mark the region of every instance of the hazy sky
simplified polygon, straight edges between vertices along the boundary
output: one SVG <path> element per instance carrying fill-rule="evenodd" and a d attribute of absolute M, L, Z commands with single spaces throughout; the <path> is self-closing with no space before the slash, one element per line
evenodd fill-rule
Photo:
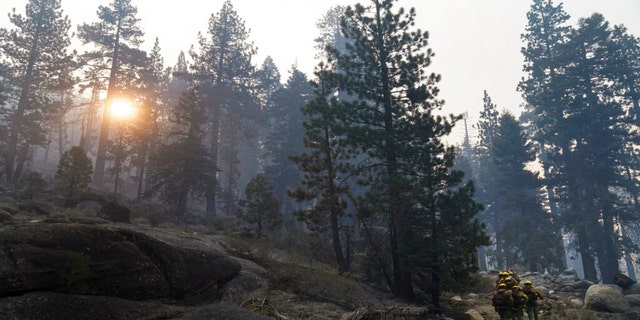
<path fill-rule="evenodd" d="M 519 115 L 522 98 L 515 88 L 522 75 L 521 35 L 526 25 L 526 15 L 532 0 L 400 0 L 398 6 L 415 7 L 417 15 L 417 27 L 430 32 L 430 46 L 436 54 L 430 71 L 442 74 L 440 98 L 446 100 L 444 112 L 457 114 L 468 112 L 470 125 L 476 121 L 482 106 L 483 90 L 487 90 L 500 109 L 508 109 Z M 251 39 L 259 50 L 254 63 L 259 66 L 267 55 L 273 58 L 285 80 L 292 65 L 295 64 L 310 77 L 316 64 L 313 39 L 318 35 L 314 25 L 329 8 L 338 4 L 347 5 L 359 2 L 350 0 L 232 0 L 232 4 L 250 30 Z M 196 44 L 196 36 L 199 31 L 205 33 L 209 17 L 220 10 L 225 0 L 183 0 L 179 1 L 163 0 L 131 0 L 138 8 L 138 16 L 147 39 L 143 49 L 150 49 L 156 36 L 159 38 L 166 66 L 173 66 L 181 49 L 187 52 L 190 46 Z M 634 36 L 640 36 L 640 0 L 562 0 L 573 25 L 581 18 L 598 11 L 612 24 L 624 24 Z M 112 0 L 62 0 L 63 9 L 70 19 L 74 27 L 81 23 L 97 21 L 96 11 L 99 5 L 108 5 Z M 9 27 L 7 15 L 13 7 L 22 14 L 27 0 L 0 0 L 0 26 Z M 461 122 L 454 133 L 454 138 L 461 138 L 464 131 Z"/>

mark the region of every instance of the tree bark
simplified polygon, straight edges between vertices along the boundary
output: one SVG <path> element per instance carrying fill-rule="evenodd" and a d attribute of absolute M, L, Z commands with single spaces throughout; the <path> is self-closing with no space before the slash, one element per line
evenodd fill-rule
<path fill-rule="evenodd" d="M 122 22 L 120 18 L 117 23 L 116 34 L 114 44 L 114 51 L 113 53 L 106 99 L 103 111 L 102 123 L 101 127 L 95 164 L 93 181 L 94 185 L 99 186 L 103 184 L 103 180 L 105 167 L 106 150 L 108 142 L 111 118 L 109 112 L 111 103 L 115 95 L 118 69 L 121 26 Z"/>
<path fill-rule="evenodd" d="M 17 108 L 13 115 L 12 121 L 5 154 L 5 170 L 7 181 L 12 184 L 17 183 L 18 177 L 15 176 L 14 167 L 17 154 L 19 137 L 22 129 L 24 115 L 33 83 L 33 71 L 36 60 L 39 54 L 39 41 L 42 30 L 42 17 L 44 9 L 41 5 L 41 7 L 35 23 L 36 27 L 30 49 L 27 65 L 24 76 Z"/>

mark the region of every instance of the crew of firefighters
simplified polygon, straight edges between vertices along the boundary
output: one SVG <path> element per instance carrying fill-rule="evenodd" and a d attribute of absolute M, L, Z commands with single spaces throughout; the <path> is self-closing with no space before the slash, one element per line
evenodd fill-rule
<path fill-rule="evenodd" d="M 520 287 L 521 278 L 509 267 L 507 270 L 500 272 L 496 281 L 496 286 L 492 296 L 492 303 L 501 320 L 523 320 L 525 310 L 529 320 L 538 320 L 538 309 L 537 300 L 541 300 L 545 297 L 535 288 L 530 280 L 524 280 L 524 287 Z"/>

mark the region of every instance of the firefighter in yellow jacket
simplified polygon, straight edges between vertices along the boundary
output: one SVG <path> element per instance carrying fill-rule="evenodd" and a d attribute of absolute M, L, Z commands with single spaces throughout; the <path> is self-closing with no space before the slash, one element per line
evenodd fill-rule
<path fill-rule="evenodd" d="M 517 285 L 519 285 L 520 281 L 521 281 L 520 278 L 515 272 L 512 268 L 507 268 L 507 270 L 505 271 L 508 275 L 515 283 Z"/>
<path fill-rule="evenodd" d="M 505 279 L 508 277 L 508 273 L 505 271 L 503 271 L 498 274 L 498 279 L 496 279 L 495 287 L 494 290 L 498 290 L 498 286 L 502 283 L 505 283 Z"/>
<path fill-rule="evenodd" d="M 513 300 L 511 292 L 507 287 L 505 283 L 500 283 L 497 290 L 492 293 L 492 305 L 494 306 L 494 310 L 499 314 L 501 320 L 510 320 L 512 315 L 512 310 Z"/>
<path fill-rule="evenodd" d="M 527 305 L 528 297 L 522 290 L 518 285 L 514 285 L 511 290 L 512 290 L 512 297 L 513 301 L 512 308 L 512 319 L 517 320 L 523 320 L 524 312 Z"/>
<path fill-rule="evenodd" d="M 526 312 L 529 320 L 538 320 L 538 309 L 537 300 L 544 300 L 544 296 L 533 286 L 531 280 L 524 280 L 524 286 L 523 291 L 528 297 L 526 308 Z"/>

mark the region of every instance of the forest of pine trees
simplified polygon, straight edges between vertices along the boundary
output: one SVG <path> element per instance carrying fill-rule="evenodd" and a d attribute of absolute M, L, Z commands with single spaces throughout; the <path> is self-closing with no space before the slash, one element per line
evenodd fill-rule
<path fill-rule="evenodd" d="M 438 306 L 440 293 L 472 283 L 472 274 L 480 269 L 500 269 L 517 265 L 527 270 L 556 272 L 577 264 L 584 278 L 609 283 L 620 271 L 635 279 L 640 210 L 639 193 L 640 39 L 596 12 L 572 25 L 562 5 L 551 0 L 533 0 L 521 38 L 524 78 L 516 85 L 525 102 L 519 115 L 500 110 L 485 90 L 479 120 L 466 131 L 476 130 L 457 146 L 445 143 L 453 128 L 467 118 L 449 113 L 437 86 L 442 78 L 430 65 L 438 49 L 430 47 L 429 34 L 415 26 L 416 10 L 397 6 L 397 0 L 364 0 L 357 5 L 331 8 L 318 22 L 317 67 L 311 76 L 292 65 L 284 79 L 270 56 L 258 64 L 253 60 L 257 52 L 245 23 L 230 0 L 212 14 L 194 46 L 184 49 L 174 66 L 166 65 L 161 53 L 164 39 L 156 39 L 150 52 L 139 49 L 144 37 L 144 22 L 137 15 L 135 0 L 105 0 L 93 17 L 74 28 L 62 10 L 61 0 L 29 0 L 25 8 L 9 14 L 11 26 L 0 30 L 0 176 L 4 188 L 28 198 L 45 198 L 51 194 L 73 199 L 87 191 L 117 194 L 133 203 L 155 204 L 164 214 L 181 223 L 211 225 L 219 217 L 234 217 L 263 239 L 306 233 L 325 244 L 339 273 L 350 273 L 355 255 L 366 257 L 370 278 L 382 283 L 399 299 L 414 300 L 418 289 L 429 293 L 431 302 Z M 113 109 L 118 100 L 127 100 L 135 112 L 127 118 L 117 116 Z M 83 45 L 79 50 L 70 46 L 75 38 Z"/>

